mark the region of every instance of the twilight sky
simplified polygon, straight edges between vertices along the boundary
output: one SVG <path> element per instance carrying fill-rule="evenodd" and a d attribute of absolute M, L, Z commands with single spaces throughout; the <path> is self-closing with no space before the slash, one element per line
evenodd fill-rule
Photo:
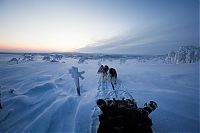
<path fill-rule="evenodd" d="M 0 51 L 25 52 L 68 52 L 72 51 L 85 52 L 115 53 L 136 54 L 162 54 L 172 49 L 176 49 L 180 46 L 185 45 L 199 45 L 199 0 L 0 0 Z"/>

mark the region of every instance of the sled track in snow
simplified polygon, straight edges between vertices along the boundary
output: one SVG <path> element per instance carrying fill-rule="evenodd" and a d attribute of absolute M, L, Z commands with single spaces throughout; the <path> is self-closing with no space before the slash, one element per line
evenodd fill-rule
<path fill-rule="evenodd" d="M 106 80 L 107 81 L 102 81 L 100 76 L 98 83 L 98 90 L 96 95 L 96 99 L 103 98 L 103 99 L 107 97 L 105 96 L 111 91 L 113 91 L 112 85 L 111 85 L 110 81 Z M 98 128 L 99 123 L 99 119 L 98 116 L 100 112 L 98 111 L 100 111 L 97 105 L 95 104 L 92 111 L 91 119 L 90 128 L 90 132 L 88 133 L 96 133 Z M 117 80 L 117 84 L 114 85 L 115 89 L 117 90 L 121 89 L 125 90 L 124 86 L 121 80 Z"/>
<path fill-rule="evenodd" d="M 99 110 L 96 104 L 95 104 L 92 111 L 91 118 L 90 129 L 90 133 L 96 133 L 97 131 L 98 126 L 99 122 L 98 118 L 99 112 Z M 98 88 L 97 86 L 98 90 L 96 95 L 96 99 L 103 98 L 105 98 L 105 90 L 108 90 L 108 86 L 107 86 L 108 84 L 106 79 L 106 81 L 102 81 L 101 77 L 99 77 L 98 84 Z"/>

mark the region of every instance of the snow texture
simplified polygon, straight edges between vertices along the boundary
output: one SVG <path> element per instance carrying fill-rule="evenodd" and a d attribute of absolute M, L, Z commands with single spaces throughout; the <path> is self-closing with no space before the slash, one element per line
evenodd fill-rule
<path fill-rule="evenodd" d="M 61 58 L 56 58 L 57 62 L 47 61 L 43 60 L 46 55 L 51 57 L 56 54 L 31 54 L 31 56 L 26 56 L 22 54 L 0 54 L 0 82 L 2 109 L 0 109 L 0 132 L 15 133 L 43 132 L 62 133 L 95 133 L 99 124 L 98 119 L 98 114 L 101 113 L 95 103 L 98 98 L 105 98 L 109 96 L 108 94 L 113 90 L 109 80 L 102 80 L 101 75 L 97 75 L 97 70 L 101 64 L 107 65 L 116 69 L 118 73 L 118 79 L 115 88 L 129 92 L 136 101 L 139 107 L 143 107 L 144 103 L 148 101 L 153 100 L 158 103 L 158 108 L 150 116 L 153 122 L 153 131 L 156 133 L 164 132 L 169 133 L 173 132 L 180 133 L 184 132 L 189 133 L 198 133 L 199 131 L 199 82 L 199 63 L 188 63 L 181 60 L 181 64 L 167 64 L 163 61 L 167 58 L 164 56 L 136 56 L 89 54 L 68 53 L 63 53 Z M 77 96 L 74 80 L 69 72 L 73 65 L 78 67 L 79 71 L 85 71 L 84 75 L 85 79 L 80 81 L 80 86 L 81 96 Z M 8 61 L 13 58 L 20 59 L 19 63 L 8 64 Z M 87 63 L 78 63 L 80 58 L 87 60 Z M 169 56 L 178 56 L 177 52 L 172 52 Z M 22 61 L 24 56 L 27 61 Z"/>

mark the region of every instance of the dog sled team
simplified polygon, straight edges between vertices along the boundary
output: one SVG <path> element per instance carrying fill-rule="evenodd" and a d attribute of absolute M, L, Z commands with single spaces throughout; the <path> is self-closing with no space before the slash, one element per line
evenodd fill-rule
<path fill-rule="evenodd" d="M 117 73 L 116 69 L 112 68 L 110 68 L 106 65 L 101 65 L 100 68 L 99 68 L 97 73 L 102 75 L 101 76 L 100 78 L 101 82 L 105 83 L 106 81 L 110 80 L 111 83 L 114 90 L 114 83 L 116 86 L 117 82 Z"/>
<path fill-rule="evenodd" d="M 97 133 L 145 133 L 153 133 L 152 127 L 152 121 L 149 117 L 149 114 L 154 111 L 157 107 L 157 103 L 153 101 L 151 101 L 147 103 L 145 103 L 143 108 L 138 108 L 136 103 L 134 99 L 121 99 L 116 100 L 115 98 L 111 99 L 98 99 L 96 102 L 97 106 L 101 109 L 101 113 L 99 116 L 99 123 L 100 123 L 98 128 Z M 112 68 L 110 68 L 106 65 L 101 65 L 97 73 L 101 74 L 100 81 L 102 83 L 106 83 L 107 86 L 107 81 L 111 80 L 110 81 L 113 88 L 113 91 L 118 91 L 120 90 L 115 90 L 115 86 L 113 86 L 117 84 L 117 73 L 116 69 Z"/>

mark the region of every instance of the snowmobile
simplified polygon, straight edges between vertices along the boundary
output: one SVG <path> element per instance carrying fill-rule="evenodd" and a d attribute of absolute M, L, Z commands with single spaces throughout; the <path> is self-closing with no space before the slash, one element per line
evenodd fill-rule
<path fill-rule="evenodd" d="M 149 114 L 157 108 L 157 106 L 156 102 L 152 101 L 151 101 L 145 104 L 143 108 L 138 108 L 136 102 L 129 93 L 123 90 L 115 90 L 111 92 L 110 92 L 105 99 L 99 99 L 95 102 L 100 109 L 102 113 L 99 116 L 99 121 L 100 123 L 98 128 L 97 133 L 151 133 L 153 132 L 151 127 L 152 125 L 152 121 L 149 117 Z M 129 96 L 128 97 L 128 98 L 125 97 Z"/>

